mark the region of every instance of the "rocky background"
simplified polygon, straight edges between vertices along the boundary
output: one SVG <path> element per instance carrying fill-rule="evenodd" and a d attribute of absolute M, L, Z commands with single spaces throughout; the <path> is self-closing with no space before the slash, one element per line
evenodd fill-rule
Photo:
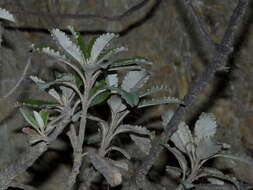
<path fill-rule="evenodd" d="M 183 98 L 196 77 L 210 61 L 210 49 L 197 32 L 182 0 L 145 0 L 141 8 L 128 14 L 121 14 L 142 1 L 140 0 L 23 0 L 0 0 L 0 7 L 7 9 L 16 16 L 17 24 L 4 24 L 0 29 L 3 41 L 0 51 L 0 169 L 16 160 L 27 144 L 27 139 L 21 132 L 21 128 L 26 125 L 17 109 L 16 102 L 21 99 L 32 97 L 41 98 L 47 98 L 44 94 L 38 92 L 29 79 L 29 75 L 37 75 L 45 79 L 52 77 L 52 71 L 56 69 L 60 70 L 64 68 L 48 57 L 43 55 L 30 55 L 29 50 L 30 44 L 52 44 L 48 30 L 56 27 L 67 31 L 67 25 L 72 25 L 87 38 L 109 31 L 119 33 L 121 37 L 115 43 L 126 46 L 130 49 L 124 56 L 140 55 L 148 58 L 155 63 L 149 68 L 154 74 L 149 86 L 156 84 L 164 84 L 171 88 L 169 94 Z M 251 3 L 239 31 L 235 45 L 235 51 L 228 61 L 229 68 L 227 72 L 219 73 L 215 81 L 202 93 L 190 115 L 185 116 L 189 123 L 193 123 L 201 112 L 213 112 L 220 126 L 217 135 L 219 141 L 228 143 L 238 155 L 252 157 L 253 153 L 253 65 L 252 61 L 253 31 L 252 19 L 253 13 L 253 3 Z M 35 166 L 19 179 L 27 182 L 39 184 L 41 188 L 50 189 L 59 189 L 61 180 L 68 175 L 69 167 L 67 163 L 70 156 L 63 153 L 66 146 L 60 143 L 53 146 L 51 151 L 38 161 L 37 165 L 42 165 L 43 171 Z M 214 40 L 219 40 L 223 34 L 229 17 L 237 2 L 233 0 L 194 0 L 193 4 L 202 22 Z M 253 184 L 253 165 L 247 165 L 243 163 L 222 159 L 213 162 L 217 167 L 225 170 L 232 175 L 245 182 Z M 151 128 L 160 128 L 160 114 L 173 107 L 161 106 L 146 111 L 130 118 L 146 125 Z M 21 76 L 30 56 L 33 61 L 22 83 L 15 92 L 7 98 L 2 97 L 17 83 Z M 78 15 L 89 14 L 102 15 L 115 18 L 111 19 L 88 17 L 72 17 L 76 14 Z M 43 172 L 51 169 L 51 176 L 43 176 Z M 58 154 L 63 154 L 59 159 Z M 54 163 L 54 167 L 48 163 Z"/>

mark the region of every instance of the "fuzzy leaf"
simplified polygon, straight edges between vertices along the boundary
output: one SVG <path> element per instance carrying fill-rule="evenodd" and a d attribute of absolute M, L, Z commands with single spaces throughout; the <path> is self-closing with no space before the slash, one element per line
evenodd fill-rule
<path fill-rule="evenodd" d="M 94 44 L 98 38 L 99 37 L 94 36 L 96 37 L 92 37 L 87 46 L 85 51 L 86 53 L 87 58 L 90 58 L 91 56 L 91 54 L 92 48 Z"/>
<path fill-rule="evenodd" d="M 17 102 L 19 106 L 20 105 L 23 105 L 32 107 L 43 108 L 51 108 L 56 106 L 58 104 L 56 103 L 50 102 L 42 100 L 38 100 L 30 99 L 28 100 L 26 100 Z"/>
<path fill-rule="evenodd" d="M 145 92 L 141 93 L 140 93 L 139 97 L 143 97 L 153 95 L 155 93 L 167 91 L 168 91 L 170 90 L 166 87 L 162 85 L 160 86 L 154 86 L 146 90 Z"/>
<path fill-rule="evenodd" d="M 221 149 L 221 145 L 215 144 L 210 137 L 206 137 L 206 138 L 203 139 L 203 137 L 199 142 L 198 140 L 198 144 L 196 146 L 196 153 L 197 159 L 201 160 L 206 159 L 218 153 Z"/>
<path fill-rule="evenodd" d="M 104 34 L 97 38 L 93 46 L 92 47 L 91 51 L 91 55 L 90 59 L 91 63 L 95 63 L 98 57 L 107 45 L 113 38 L 117 36 L 116 34 L 111 33 L 108 33 Z"/>
<path fill-rule="evenodd" d="M 106 78 L 106 80 L 108 84 L 108 86 L 111 86 L 118 87 L 118 75 L 116 74 L 108 74 Z"/>
<path fill-rule="evenodd" d="M 41 52 L 53 57 L 58 60 L 62 60 L 67 61 L 67 60 L 66 56 L 62 55 L 61 54 L 60 52 L 56 50 L 51 47 L 47 46 L 37 46 L 33 45 L 32 47 L 34 50 L 35 51 Z"/>
<path fill-rule="evenodd" d="M 66 34 L 58 29 L 53 29 L 51 32 L 51 34 L 53 38 L 57 43 L 57 45 L 61 48 L 69 55 L 73 58 L 80 63 L 83 63 L 83 56 L 79 47 L 75 44 L 68 38 Z"/>
<path fill-rule="evenodd" d="M 46 82 L 36 76 L 30 76 L 30 78 L 37 86 L 40 90 L 44 90 L 48 88 L 55 83 L 53 82 Z"/>
<path fill-rule="evenodd" d="M 185 153 L 187 153 L 193 149 L 194 143 L 192 135 L 187 124 L 181 121 L 176 132 L 171 136 L 171 140 L 175 145 L 178 149 Z"/>
<path fill-rule="evenodd" d="M 213 137 L 216 132 L 217 124 L 215 118 L 213 114 L 203 113 L 202 113 L 199 118 L 195 125 L 194 132 L 195 138 L 197 142 L 201 140 L 202 139 L 206 138 Z"/>
<path fill-rule="evenodd" d="M 114 87 L 109 87 L 107 88 L 113 91 L 116 91 L 126 102 L 128 104 L 132 107 L 136 106 L 139 102 L 139 98 L 136 93 L 130 93 L 120 88 Z"/>
<path fill-rule="evenodd" d="M 20 108 L 20 111 L 23 116 L 28 123 L 36 130 L 39 130 L 39 127 L 37 122 L 32 115 L 25 111 L 24 109 Z"/>
<path fill-rule="evenodd" d="M 139 126 L 135 125 L 137 126 L 129 125 L 120 125 L 114 133 L 114 136 L 121 133 L 134 133 L 142 135 L 149 135 L 150 132 L 149 131 L 147 128 Z"/>
<path fill-rule="evenodd" d="M 12 22 L 16 22 L 14 17 L 8 10 L 1 8 L 0 9 L 0 19 L 2 19 Z"/>
<path fill-rule="evenodd" d="M 146 83 L 150 76 L 150 75 L 147 71 L 143 70 L 141 71 L 132 71 L 128 72 L 126 76 L 124 78 L 121 87 L 124 90 L 128 92 L 134 92 L 141 88 Z"/>
<path fill-rule="evenodd" d="M 131 138 L 140 149 L 141 151 L 147 155 L 148 155 L 151 148 L 151 142 L 149 138 L 139 136 L 132 134 L 130 136 Z"/>
<path fill-rule="evenodd" d="M 113 165 L 104 158 L 100 157 L 98 154 L 89 152 L 88 156 L 89 158 L 94 167 L 103 175 L 109 184 L 113 187 L 120 185 L 122 182 L 122 176 L 118 168 Z"/>
<path fill-rule="evenodd" d="M 182 104 L 184 103 L 180 100 L 176 98 L 172 97 L 163 97 L 165 98 L 161 98 L 146 100 L 141 100 L 138 106 L 138 108 L 140 108 L 150 106 L 165 104 L 171 104 L 173 103 L 178 104 Z"/>
<path fill-rule="evenodd" d="M 186 164 L 188 164 L 186 159 L 184 155 L 177 149 L 169 146 L 170 145 L 165 145 L 165 146 L 176 158 L 179 164 L 181 169 L 182 169 L 183 177 L 184 179 L 186 175 L 186 174 L 188 170 L 188 165 Z"/>
<path fill-rule="evenodd" d="M 62 92 L 62 99 L 66 105 L 68 103 L 70 99 L 74 92 L 72 88 L 67 87 L 63 86 L 60 86 L 60 88 Z"/>
<path fill-rule="evenodd" d="M 127 108 L 126 105 L 122 103 L 122 99 L 116 95 L 112 95 L 108 100 L 107 102 L 111 109 L 114 113 L 118 113 L 126 109 Z"/>
<path fill-rule="evenodd" d="M 81 51 L 86 59 L 87 59 L 89 58 L 87 52 L 87 48 L 83 38 L 82 37 L 80 33 L 80 32 L 77 31 L 73 28 L 75 27 L 69 26 L 68 27 L 68 28 L 72 34 L 80 48 Z"/>
<path fill-rule="evenodd" d="M 39 127 L 41 132 L 43 132 L 45 127 L 44 122 L 42 118 L 38 112 L 37 111 L 33 111 L 34 118 L 35 118 Z"/>
<path fill-rule="evenodd" d="M 58 92 L 54 89 L 50 89 L 48 92 L 51 96 L 55 98 L 60 104 L 63 104 L 60 96 Z"/>

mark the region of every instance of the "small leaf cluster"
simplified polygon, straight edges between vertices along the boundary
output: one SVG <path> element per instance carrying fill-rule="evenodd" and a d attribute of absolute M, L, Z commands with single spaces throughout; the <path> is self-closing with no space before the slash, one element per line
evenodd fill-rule
<path fill-rule="evenodd" d="M 239 189 L 238 183 L 235 178 L 227 176 L 217 169 L 203 166 L 207 161 L 213 158 L 218 157 L 224 156 L 222 153 L 224 146 L 215 142 L 214 137 L 217 128 L 217 124 L 214 115 L 206 113 L 202 113 L 196 123 L 195 122 L 194 133 L 191 132 L 188 126 L 185 122 L 180 122 L 179 126 L 177 131 L 172 135 L 170 140 L 174 143 L 175 148 L 168 144 L 164 146 L 173 154 L 179 162 L 180 168 L 169 166 L 168 165 L 166 169 L 168 173 L 176 173 L 178 177 L 181 176 L 181 183 L 184 188 L 189 189 L 194 187 L 194 182 L 201 178 L 205 178 L 212 183 L 217 184 L 225 184 L 220 180 L 228 181 L 232 183 Z M 167 112 L 163 117 L 163 126 L 167 125 L 172 115 L 172 112 Z M 190 162 L 186 161 L 189 160 Z"/>
<path fill-rule="evenodd" d="M 49 119 L 49 112 L 43 110 L 39 111 L 41 112 L 33 111 L 33 115 L 32 115 L 23 109 L 20 109 L 21 112 L 26 121 L 30 124 L 30 127 L 23 128 L 23 132 L 31 136 L 30 141 L 31 144 L 37 143 L 41 141 L 47 142 L 48 141 L 47 137 L 52 131 L 54 127 L 55 126 L 48 123 Z"/>

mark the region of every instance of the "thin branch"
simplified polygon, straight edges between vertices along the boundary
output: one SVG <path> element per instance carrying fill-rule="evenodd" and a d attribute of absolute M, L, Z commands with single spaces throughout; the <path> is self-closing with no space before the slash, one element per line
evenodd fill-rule
<path fill-rule="evenodd" d="M 63 14 L 58 14 L 42 12 L 23 11 L 19 11 L 11 10 L 10 9 L 11 13 L 18 15 L 23 15 L 27 17 L 33 16 L 34 17 L 38 17 L 47 18 L 52 17 L 50 18 L 69 19 L 81 20 L 86 19 L 100 19 L 110 21 L 118 21 L 124 18 L 129 16 L 135 12 L 143 8 L 150 0 L 142 0 L 141 2 L 136 5 L 133 6 L 121 14 L 119 15 L 113 16 L 109 16 L 94 14 L 67 14 L 69 13 Z"/>
<path fill-rule="evenodd" d="M 167 142 L 171 136 L 177 129 L 177 127 L 183 116 L 187 114 L 195 101 L 197 97 L 208 84 L 215 78 L 215 74 L 223 68 L 226 64 L 226 60 L 232 51 L 232 45 L 237 27 L 248 5 L 249 0 L 240 0 L 237 5 L 233 12 L 232 16 L 231 16 L 225 33 L 221 41 L 218 46 L 222 48 L 217 48 L 213 55 L 212 61 L 196 80 L 189 92 L 184 99 L 185 105 L 178 108 L 162 134 L 154 140 L 150 153 L 144 160 L 134 176 L 132 178 L 133 182 L 135 182 L 140 187 L 145 185 L 145 177 L 148 172 L 152 166 L 159 156 L 163 148 L 162 144 Z"/>
<path fill-rule="evenodd" d="M 31 57 L 29 57 L 27 63 L 21 76 L 19 80 L 13 88 L 7 93 L 2 97 L 0 97 L 0 100 L 3 99 L 7 98 L 12 95 L 21 84 L 25 77 L 29 67 L 31 64 Z"/>
<path fill-rule="evenodd" d="M 6 190 L 11 184 L 13 179 L 17 177 L 19 175 L 26 171 L 26 169 L 33 165 L 33 164 L 48 148 L 48 144 L 44 143 L 46 142 L 41 142 L 27 148 L 27 149 L 15 162 L 11 164 L 6 168 L 0 171 L 0 189 L 2 190 Z M 54 141 L 68 124 L 71 120 L 71 116 L 70 115 L 66 115 L 62 121 L 59 124 L 49 137 L 49 142 L 50 142 Z"/>
<path fill-rule="evenodd" d="M 207 41 L 210 46 L 211 46 L 214 50 L 216 46 L 214 41 L 213 41 L 208 33 L 205 29 L 205 28 L 201 22 L 198 15 L 197 14 L 192 4 L 192 0 L 185 0 L 186 3 L 185 3 L 188 7 L 188 8 L 191 13 L 191 14 L 193 17 L 195 24 L 197 27 L 197 28 L 201 34 L 202 38 L 206 41 Z"/>

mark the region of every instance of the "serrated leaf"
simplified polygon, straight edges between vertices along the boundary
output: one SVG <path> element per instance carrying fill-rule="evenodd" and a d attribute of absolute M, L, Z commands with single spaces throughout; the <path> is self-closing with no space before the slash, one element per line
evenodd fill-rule
<path fill-rule="evenodd" d="M 123 51 L 127 51 L 127 48 L 123 47 L 119 47 L 117 48 L 113 48 L 109 49 L 102 53 L 98 56 L 97 64 L 101 64 L 102 66 L 106 68 L 108 65 L 109 67 L 109 63 L 103 64 L 102 65 L 103 61 L 107 60 L 113 56 L 114 55 L 118 53 Z"/>
<path fill-rule="evenodd" d="M 39 127 L 37 122 L 32 115 L 25 111 L 24 109 L 20 108 L 20 111 L 23 116 L 28 123 L 36 130 L 39 130 Z"/>
<path fill-rule="evenodd" d="M 188 125 L 184 122 L 180 122 L 177 131 L 171 136 L 171 140 L 175 145 L 178 149 L 185 153 L 188 153 L 189 151 L 193 151 L 194 143 L 192 135 L 190 130 L 189 129 Z"/>
<path fill-rule="evenodd" d="M 49 116 L 49 112 L 44 110 L 41 110 L 39 113 L 42 119 L 45 126 L 46 127 L 48 123 Z"/>
<path fill-rule="evenodd" d="M 108 33 L 104 34 L 97 38 L 92 47 L 91 52 L 90 62 L 93 63 L 95 63 L 98 57 L 107 45 L 113 38 L 117 36 L 116 34 L 111 33 Z"/>
<path fill-rule="evenodd" d="M 177 149 L 169 146 L 170 145 L 165 145 L 165 146 L 176 158 L 179 164 L 181 169 L 182 169 L 183 176 L 183 180 L 184 179 L 188 170 L 188 164 L 186 159 L 184 155 Z"/>
<path fill-rule="evenodd" d="M 88 59 L 89 58 L 91 57 L 91 51 L 93 46 L 95 42 L 98 38 L 98 36 L 94 36 L 96 37 L 92 37 L 87 46 L 85 51 Z"/>
<path fill-rule="evenodd" d="M 109 87 L 107 88 L 113 91 L 116 91 L 126 102 L 126 103 L 132 107 L 136 106 L 136 104 L 137 106 L 139 102 L 139 98 L 137 94 L 135 93 L 131 93 L 124 90 L 120 88 L 114 87 Z"/>
<path fill-rule="evenodd" d="M 0 9 L 0 19 L 2 19 L 12 22 L 16 22 L 14 17 L 8 10 L 1 8 Z"/>
<path fill-rule="evenodd" d="M 51 47 L 47 46 L 37 46 L 33 45 L 33 47 L 32 47 L 34 50 L 35 51 L 41 52 L 53 57 L 58 60 L 67 60 L 66 56 L 62 55 L 59 51 L 56 50 Z"/>
<path fill-rule="evenodd" d="M 199 118 L 195 125 L 194 131 L 195 139 L 197 142 L 204 138 L 206 138 L 213 137 L 216 132 L 217 124 L 215 118 L 213 114 L 203 113 L 202 113 Z"/>
<path fill-rule="evenodd" d="M 104 158 L 100 157 L 98 154 L 89 152 L 88 156 L 92 164 L 105 178 L 109 184 L 113 187 L 120 185 L 122 182 L 122 176 L 118 168 L 114 166 Z"/>
<path fill-rule="evenodd" d="M 147 128 L 139 126 L 129 125 L 125 124 L 127 125 L 120 125 L 114 133 L 114 136 L 121 133 L 134 133 L 142 135 L 149 135 L 150 132 Z"/>
<path fill-rule="evenodd" d="M 147 71 L 143 70 L 139 71 L 132 71 L 128 72 L 126 76 L 124 78 L 121 87 L 124 90 L 128 92 L 134 92 L 141 88 L 146 83 L 150 76 L 150 75 Z"/>
<path fill-rule="evenodd" d="M 45 127 L 44 122 L 42 118 L 38 112 L 37 111 L 33 111 L 34 118 L 35 118 L 39 127 L 41 132 L 43 132 Z"/>
<path fill-rule="evenodd" d="M 48 92 L 51 96 L 55 98 L 60 104 L 64 104 L 63 103 L 59 94 L 55 89 L 50 89 Z"/>
<path fill-rule="evenodd" d="M 81 32 L 76 31 L 72 26 L 68 26 L 68 27 L 71 32 L 73 36 L 76 40 L 77 44 L 78 44 L 80 49 L 83 54 L 83 56 L 87 59 L 89 58 L 86 45 L 84 40 L 80 33 Z"/>
<path fill-rule="evenodd" d="M 150 88 L 145 90 L 144 92 L 140 93 L 139 97 L 143 97 L 152 95 L 159 92 L 164 92 L 169 90 L 168 88 L 162 85 L 160 86 L 154 86 Z"/>
<path fill-rule="evenodd" d="M 44 90 L 48 88 L 55 83 L 53 82 L 46 82 L 36 76 L 30 76 L 30 78 L 37 86 L 40 90 Z"/>
<path fill-rule="evenodd" d="M 166 97 L 162 98 L 159 98 L 147 100 L 143 99 L 145 100 L 141 100 L 138 106 L 138 108 L 140 108 L 150 106 L 165 104 L 182 104 L 184 103 L 180 100 L 176 98 L 172 97 Z"/>
<path fill-rule="evenodd" d="M 53 38 L 57 43 L 58 46 L 64 50 L 64 51 L 78 62 L 81 63 L 83 63 L 83 56 L 79 47 L 75 44 L 68 38 L 66 34 L 58 29 L 53 29 L 51 32 L 51 34 Z"/>
<path fill-rule="evenodd" d="M 28 100 L 20 101 L 19 100 L 18 105 L 23 105 L 32 107 L 45 108 L 51 108 L 56 106 L 57 104 L 58 103 L 48 102 L 49 101 L 39 100 L 30 99 Z"/>
<path fill-rule="evenodd" d="M 116 95 L 112 95 L 108 100 L 107 102 L 111 109 L 114 113 L 118 113 L 126 109 L 127 108 L 126 105 L 122 103 L 122 99 Z"/>
<path fill-rule="evenodd" d="M 141 151 L 147 155 L 149 154 L 151 147 L 151 142 L 149 138 L 145 137 L 138 136 L 133 134 L 130 135 L 131 138 L 140 149 Z"/>
<path fill-rule="evenodd" d="M 199 140 L 197 145 L 196 143 L 196 153 L 197 159 L 201 160 L 206 159 L 218 153 L 221 149 L 222 148 L 221 145 L 215 144 L 210 137 L 206 137 L 206 138 L 203 139 L 203 137 L 200 141 Z"/>

